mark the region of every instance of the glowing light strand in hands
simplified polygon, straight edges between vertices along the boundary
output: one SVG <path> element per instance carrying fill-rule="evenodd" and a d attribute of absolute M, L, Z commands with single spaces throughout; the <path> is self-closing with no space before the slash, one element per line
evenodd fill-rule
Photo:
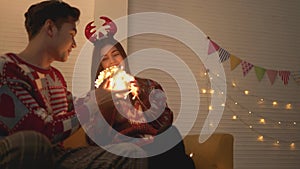
<path fill-rule="evenodd" d="M 126 73 L 127 72 L 123 70 L 123 67 L 113 66 L 108 68 L 107 68 L 99 73 L 98 77 L 95 82 L 95 87 L 98 88 L 102 84 L 105 79 L 108 79 L 108 85 L 106 88 L 106 89 L 114 91 L 124 91 L 129 90 L 124 95 L 125 99 L 129 93 L 131 93 L 135 96 L 133 98 L 134 100 L 137 95 L 138 91 L 138 87 L 133 84 L 135 83 L 133 83 L 135 80 L 133 76 Z"/>

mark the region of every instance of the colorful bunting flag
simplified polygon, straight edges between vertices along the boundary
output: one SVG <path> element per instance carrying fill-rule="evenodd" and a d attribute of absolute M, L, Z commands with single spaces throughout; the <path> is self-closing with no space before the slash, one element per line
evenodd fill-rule
<path fill-rule="evenodd" d="M 277 76 L 278 72 L 285 86 L 286 85 L 287 85 L 289 81 L 289 78 L 291 75 L 298 85 L 300 85 L 300 71 L 293 72 L 287 71 L 265 70 L 267 69 L 261 67 L 255 66 L 249 62 L 243 61 L 239 58 L 231 54 L 216 43 L 213 41 L 208 37 L 209 42 L 208 51 L 208 55 L 209 55 L 217 51 L 218 51 L 220 62 L 224 62 L 230 58 L 230 62 L 231 70 L 233 70 L 240 64 L 242 65 L 243 75 L 246 76 L 250 70 L 254 67 L 258 80 L 261 81 L 264 76 L 265 72 L 267 72 L 268 77 L 270 81 L 271 85 L 273 85 Z"/>
<path fill-rule="evenodd" d="M 231 70 L 233 70 L 241 63 L 241 59 L 240 59 L 235 56 L 231 54 L 230 57 Z"/>
<path fill-rule="evenodd" d="M 223 62 L 227 60 L 230 56 L 229 51 L 228 53 L 225 49 L 221 48 L 217 51 L 219 51 L 219 54 L 220 62 Z"/>
<path fill-rule="evenodd" d="M 257 77 L 260 82 L 261 80 L 262 79 L 264 75 L 266 70 L 265 69 L 260 67 L 254 66 L 256 74 Z"/>
<path fill-rule="evenodd" d="M 284 85 L 287 85 L 289 80 L 290 72 L 291 71 L 279 71 L 279 76 L 281 76 L 281 78 L 284 83 Z"/>
<path fill-rule="evenodd" d="M 220 46 L 219 48 L 219 45 L 218 45 L 213 41 L 209 39 L 208 56 L 209 55 L 219 50 Z"/>
<path fill-rule="evenodd" d="M 246 76 L 246 75 L 253 67 L 253 65 L 252 64 L 245 61 L 242 61 L 241 66 L 242 64 L 243 75 Z"/>
<path fill-rule="evenodd" d="M 268 76 L 271 83 L 271 85 L 273 85 L 277 75 L 278 71 L 274 70 L 268 70 L 266 71 Z"/>

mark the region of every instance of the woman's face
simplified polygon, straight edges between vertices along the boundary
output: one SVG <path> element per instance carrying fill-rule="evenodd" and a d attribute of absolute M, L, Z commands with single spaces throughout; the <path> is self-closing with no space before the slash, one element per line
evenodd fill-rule
<path fill-rule="evenodd" d="M 102 59 L 101 64 L 104 69 L 105 69 L 112 66 L 120 66 L 118 65 L 123 64 L 123 58 L 121 54 L 117 49 L 115 46 L 108 44 L 109 45 L 105 45 L 100 51 L 100 55 L 101 53 Z"/>

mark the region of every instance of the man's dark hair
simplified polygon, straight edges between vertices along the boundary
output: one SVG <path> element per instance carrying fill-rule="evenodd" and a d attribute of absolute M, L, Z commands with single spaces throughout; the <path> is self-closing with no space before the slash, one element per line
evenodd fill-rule
<path fill-rule="evenodd" d="M 78 8 L 72 7 L 68 4 L 64 2 L 57 0 L 47 0 L 49 1 L 44 1 L 33 5 L 29 7 L 28 11 L 24 14 L 25 18 L 25 25 L 28 35 L 30 41 L 39 31 L 44 24 L 46 20 L 51 19 L 59 29 L 60 29 L 63 23 L 70 21 L 75 21 L 75 22 L 79 20 L 80 12 Z"/>

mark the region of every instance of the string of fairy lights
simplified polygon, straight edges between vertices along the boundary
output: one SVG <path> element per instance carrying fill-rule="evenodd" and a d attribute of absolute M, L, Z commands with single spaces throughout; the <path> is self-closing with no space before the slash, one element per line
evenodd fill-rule
<path fill-rule="evenodd" d="M 287 120 L 275 120 L 262 115 L 259 111 L 254 111 L 248 108 L 241 103 L 235 99 L 231 95 L 227 93 L 227 101 L 220 106 L 226 106 L 226 109 L 232 113 L 232 120 L 236 120 L 239 121 L 257 135 L 257 141 L 262 142 L 269 140 L 272 140 L 274 146 L 278 146 L 284 143 L 289 145 L 290 150 L 295 150 L 296 146 L 296 143 L 300 143 L 299 137 L 297 140 L 297 131 L 300 131 L 298 127 L 300 123 L 299 119 Z M 287 101 L 275 99 L 268 99 L 258 96 L 251 94 L 249 90 L 244 90 L 239 87 L 235 82 L 226 82 L 227 85 L 232 87 L 232 89 L 239 93 L 244 97 L 252 97 L 257 101 L 257 105 L 267 104 L 271 106 L 271 108 L 278 108 L 278 105 L 284 105 L 283 109 L 291 111 L 296 109 L 298 102 L 296 101 Z M 296 131 L 293 137 L 286 139 L 280 138 L 276 136 L 272 136 L 268 133 L 261 132 L 260 129 L 268 125 L 271 126 L 275 126 L 276 129 L 287 129 Z M 204 72 L 205 77 L 209 75 L 210 79 L 215 78 L 219 78 L 225 82 L 225 79 L 221 79 L 219 75 L 215 73 L 210 72 L 208 70 Z M 201 91 L 202 94 L 215 94 L 215 90 L 211 89 L 206 89 L 202 88 Z M 210 105 L 208 109 L 214 109 Z M 214 87 L 219 87 L 215 84 L 213 84 Z M 222 91 L 218 94 L 224 94 Z M 244 112 L 244 114 L 240 113 Z M 253 119 L 255 120 L 248 120 Z"/>

